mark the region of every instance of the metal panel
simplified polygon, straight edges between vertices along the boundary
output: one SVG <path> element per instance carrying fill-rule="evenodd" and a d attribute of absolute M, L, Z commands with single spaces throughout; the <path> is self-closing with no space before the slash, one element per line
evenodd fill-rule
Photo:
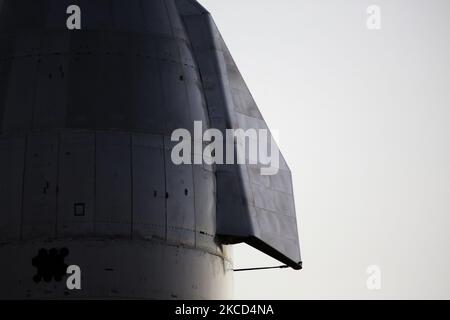
<path fill-rule="evenodd" d="M 96 97 L 94 101 L 97 111 L 95 120 L 97 128 L 115 128 L 130 129 L 129 114 L 129 103 L 132 92 L 131 81 L 132 77 L 131 58 L 120 55 L 108 55 L 102 57 L 97 60 L 97 67 L 101 75 L 101 82 L 96 85 Z M 121 45 L 126 46 L 126 39 Z"/>
<path fill-rule="evenodd" d="M 255 207 L 260 208 L 283 215 L 295 217 L 295 209 L 293 199 L 291 195 L 284 193 L 275 191 L 272 189 L 257 185 L 253 185 L 251 186 L 255 199 Z"/>
<path fill-rule="evenodd" d="M 169 62 L 177 65 L 180 70 L 176 72 L 181 72 L 181 67 L 179 66 L 180 62 L 180 55 L 179 51 L 178 40 L 173 38 L 167 37 L 159 37 L 155 39 L 157 58 L 165 62 Z"/>
<path fill-rule="evenodd" d="M 131 98 L 127 105 L 129 110 L 131 122 L 136 129 L 156 134 L 163 134 L 165 131 L 165 120 L 166 113 L 164 108 L 162 91 L 157 64 L 156 60 L 141 57 L 133 60 L 133 68 L 132 83 L 133 93 Z"/>
<path fill-rule="evenodd" d="M 183 67 L 183 81 L 186 88 L 192 121 L 201 121 L 205 126 L 209 126 L 208 111 L 205 98 L 203 92 L 203 86 L 198 71 L 198 67 L 195 61 L 191 50 L 187 43 L 179 41 L 179 45 L 181 61 Z"/>
<path fill-rule="evenodd" d="M 59 159 L 60 163 L 59 176 L 58 217 L 58 236 L 62 237 L 67 236 L 92 235 L 94 231 L 95 201 L 95 135 L 92 133 L 65 133 L 61 135 Z"/>
<path fill-rule="evenodd" d="M 4 107 L 3 129 L 6 130 L 14 129 L 31 128 L 33 114 L 35 75 L 36 74 L 37 62 L 37 58 L 22 58 L 18 59 L 14 59 L 11 68 L 11 75 L 9 79 L 9 85 Z"/>
<path fill-rule="evenodd" d="M 0 58 L 1 56 L 3 62 L 5 61 L 12 56 L 15 49 L 15 37 L 9 34 L 5 34 L 1 32 L 0 33 Z M 11 61 L 11 59 L 8 60 Z"/>
<path fill-rule="evenodd" d="M 113 18 L 112 11 L 111 0 L 79 0 L 79 5 L 82 10 L 82 18 L 83 30 L 104 30 L 110 29 L 113 25 Z"/>
<path fill-rule="evenodd" d="M 166 197 L 167 205 L 167 240 L 175 242 L 180 242 L 191 245 L 195 245 L 195 218 L 193 174 L 193 167 L 190 165 L 175 165 L 171 159 L 171 152 L 173 144 L 168 137 L 165 141 L 166 154 L 165 156 L 166 172 L 166 188 L 167 193 Z"/>
<path fill-rule="evenodd" d="M 76 53 L 71 62 L 70 69 L 70 88 L 71 92 L 68 117 L 68 125 L 73 128 L 124 129 L 130 129 L 129 117 L 130 119 L 129 102 L 133 93 L 132 82 L 132 63 L 134 56 L 126 55 L 122 53 L 128 49 L 130 42 L 129 37 L 123 34 L 115 37 L 111 34 L 99 33 L 91 33 L 80 36 L 73 36 L 71 47 Z"/>
<path fill-rule="evenodd" d="M 165 1 L 165 6 L 166 4 L 168 14 L 171 24 L 172 30 L 172 34 L 175 38 L 186 39 L 187 39 L 187 36 L 182 22 L 176 6 L 173 0 L 169 0 L 171 1 Z"/>
<path fill-rule="evenodd" d="M 197 64 L 193 55 L 192 48 L 191 50 L 190 45 L 188 41 L 178 41 L 178 44 L 180 53 L 181 61 L 180 61 L 186 68 L 184 69 L 190 69 L 193 71 L 193 75 L 192 80 L 199 81 L 200 81 Z M 185 78 L 189 78 L 188 74 Z"/>
<path fill-rule="evenodd" d="M 23 0 L 15 0 L 13 1 L 8 1 L 3 4 L 2 12 L 8 13 L 1 16 L 1 27 L 2 31 L 9 31 L 30 30 L 37 31 L 42 30 L 45 24 L 45 10 L 46 8 L 44 0 L 35 0 L 31 1 Z"/>
<path fill-rule="evenodd" d="M 151 299 L 184 299 L 189 300 L 228 299 L 232 298 L 233 271 L 232 264 L 226 251 L 218 254 L 185 246 L 176 246 L 162 242 L 152 241 L 131 241 L 87 239 L 58 239 L 51 242 L 41 241 L 9 244 L 0 246 L 0 255 L 5 263 L 0 263 L 0 299 L 59 299 Z M 45 283 L 41 282 L 37 284 L 32 280 L 37 270 L 31 265 L 31 260 L 40 249 L 63 248 L 69 246 L 70 252 L 65 263 L 79 265 L 82 270 L 82 290 L 67 290 L 66 281 Z"/>
<path fill-rule="evenodd" d="M 193 168 L 194 175 L 195 213 L 196 237 L 196 247 L 210 247 L 214 245 L 213 238 L 215 237 L 216 229 L 216 194 L 215 177 L 214 173 L 201 167 L 203 166 L 194 165 Z"/>
<path fill-rule="evenodd" d="M 49 33 L 43 34 L 41 37 L 41 54 L 44 56 L 50 55 L 51 56 L 58 57 L 63 55 L 67 56 L 70 50 L 71 46 L 70 42 L 71 38 L 71 33 L 61 31 L 60 33 L 56 31 Z"/>
<path fill-rule="evenodd" d="M 132 215 L 131 206 L 131 155 L 130 134 L 108 133 L 97 133 L 96 138 L 96 199 L 95 230 L 96 234 L 101 235 L 131 236 L 131 219 Z"/>
<path fill-rule="evenodd" d="M 133 139 L 132 163 L 133 169 L 133 236 L 149 238 L 154 237 L 165 239 L 166 233 L 166 201 L 165 172 L 163 141 L 163 136 L 159 136 L 146 134 L 134 134 Z"/>
<path fill-rule="evenodd" d="M 217 234 L 227 238 L 224 242 L 231 243 L 236 243 L 241 242 L 253 232 L 249 213 L 249 208 L 247 205 L 247 200 L 244 196 L 244 190 L 241 179 L 234 170 L 216 170 L 217 206 Z"/>
<path fill-rule="evenodd" d="M 209 119 L 205 100 L 201 89 L 197 83 L 187 82 L 186 81 L 186 85 L 188 97 L 187 103 L 189 104 L 190 108 L 190 112 L 192 120 L 192 124 L 195 121 L 201 121 L 205 129 L 210 127 L 210 123 Z"/>
<path fill-rule="evenodd" d="M 292 181 L 284 159 L 280 154 L 281 178 L 256 177 L 257 171 L 266 165 L 260 162 L 254 167 L 248 165 L 232 166 L 216 165 L 217 189 L 217 234 L 225 243 L 236 243 L 244 241 L 249 244 L 296 269 L 301 269 L 301 260 L 292 190 Z M 193 13 L 194 7 L 186 4 L 185 0 L 177 0 L 188 32 L 201 74 L 212 126 L 223 130 L 230 127 L 237 129 L 268 129 L 262 117 L 212 18 L 199 7 L 197 14 Z"/>
<path fill-rule="evenodd" d="M 58 128 L 65 127 L 65 123 L 67 106 L 67 80 L 69 60 L 69 56 L 46 56 L 41 59 L 38 68 L 34 110 L 33 125 L 39 128 Z"/>
<path fill-rule="evenodd" d="M 158 59 L 157 49 L 157 45 L 158 37 L 152 34 L 132 33 L 134 34 L 127 34 L 130 40 L 130 46 L 129 50 L 136 54 L 137 60 L 142 59 Z"/>
<path fill-rule="evenodd" d="M 197 1 L 189 0 L 175 0 L 175 3 L 180 13 L 181 12 L 185 16 L 202 14 L 204 13 L 208 13 Z"/>
<path fill-rule="evenodd" d="M 25 178 L 23 212 L 23 238 L 28 239 L 40 237 L 54 237 L 56 230 L 56 210 L 58 186 L 57 187 L 58 155 L 58 138 L 56 134 L 29 134 L 27 142 Z"/>
<path fill-rule="evenodd" d="M 91 54 L 80 54 L 88 50 L 92 50 L 91 44 L 95 42 L 99 42 L 101 39 L 100 35 L 88 34 L 82 35 L 78 33 L 73 33 L 71 41 L 71 51 L 75 53 L 71 57 L 70 68 L 69 70 L 70 74 L 68 100 L 67 127 L 72 128 L 91 128 L 95 127 L 95 123 L 96 115 L 99 109 L 97 101 L 98 93 L 97 87 L 103 78 L 101 70 L 98 67 L 99 58 Z"/>
<path fill-rule="evenodd" d="M 21 224 L 22 200 L 23 179 L 24 167 L 25 143 L 25 139 L 17 137 L 4 137 L 0 139 L 0 241 L 11 240 L 17 240 L 20 238 Z"/>
<path fill-rule="evenodd" d="M 46 19 L 46 27 L 50 29 L 58 29 L 62 30 L 63 29 L 67 30 L 66 25 L 67 20 L 68 16 L 66 12 L 67 8 L 71 5 L 77 3 L 72 0 L 46 0 L 46 12 L 47 10 Z"/>
<path fill-rule="evenodd" d="M 159 64 L 161 79 L 161 83 L 164 96 L 164 102 L 166 113 L 166 129 L 168 134 L 171 134 L 175 129 L 183 128 L 193 132 L 193 122 L 190 113 L 190 108 L 184 83 L 181 78 L 183 75 L 181 67 L 178 63 L 174 63 L 162 61 Z"/>
<path fill-rule="evenodd" d="M 2 132 L 3 128 L 3 121 L 6 101 L 8 93 L 9 81 L 10 72 L 11 68 L 11 61 L 3 60 L 1 61 L 0 62 L 0 132 Z M 3 59 L 3 54 L 5 54 L 5 52 L 0 51 L 1 58 Z M 0 39 L 0 44 L 1 42 L 4 39 Z M 0 49 L 1 51 L 3 48 Z"/>
<path fill-rule="evenodd" d="M 112 2 L 113 13 L 114 23 L 115 28 L 123 31 L 124 30 L 136 32 L 142 32 L 144 25 L 144 15 L 142 9 L 141 0 L 129 0 L 125 1 L 121 0 L 111 0 Z M 143 1 L 147 2 L 146 0 Z"/>
<path fill-rule="evenodd" d="M 4 0 L 0 0 L 0 13 L 2 9 L 4 4 Z"/>
<path fill-rule="evenodd" d="M 145 0 L 140 3 L 142 3 L 143 11 L 145 19 L 145 23 L 147 32 L 157 34 L 171 35 L 172 34 L 170 22 L 168 15 L 167 10 L 164 3 L 167 0 L 161 0 L 145 1 Z"/>
<path fill-rule="evenodd" d="M 290 171 L 286 170 L 281 170 L 281 168 L 277 175 L 270 176 L 270 184 L 273 190 L 274 190 L 286 193 L 290 195 L 293 195 L 293 191 L 290 187 L 290 183 L 292 183 L 292 176 Z"/>

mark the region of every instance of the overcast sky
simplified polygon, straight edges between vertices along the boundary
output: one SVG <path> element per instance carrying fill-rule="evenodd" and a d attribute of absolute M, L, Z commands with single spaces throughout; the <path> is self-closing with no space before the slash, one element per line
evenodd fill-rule
<path fill-rule="evenodd" d="M 385 0 L 381 1 L 349 0 L 199 0 L 212 14 L 270 128 L 280 130 L 280 148 L 292 169 L 304 267 L 302 272 L 283 270 L 241 273 L 235 275 L 235 299 L 379 298 L 450 298 L 450 0 Z M 235 251 L 235 267 L 255 267 L 280 264 L 245 246 L 239 246 Z M 381 9 L 381 30 L 368 30 L 366 9 L 371 5 L 378 5 Z M 381 270 L 381 290 L 368 290 L 366 268 L 376 264 Z"/>

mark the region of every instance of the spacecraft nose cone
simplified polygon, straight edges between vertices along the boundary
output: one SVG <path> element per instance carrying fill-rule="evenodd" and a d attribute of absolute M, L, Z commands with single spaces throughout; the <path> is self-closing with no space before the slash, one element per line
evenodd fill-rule
<path fill-rule="evenodd" d="M 54 128 L 134 130 L 167 135 L 177 128 L 191 129 L 195 120 L 206 122 L 206 111 L 199 75 L 179 13 L 173 1 L 155 0 L 139 1 L 107 0 L 83 1 L 80 7 L 80 30 L 68 30 L 67 25 L 67 10 L 72 1 L 16 0 L 5 0 L 1 6 L 0 27 L 0 56 L 2 60 L 0 91 L 0 128 L 1 132 Z"/>

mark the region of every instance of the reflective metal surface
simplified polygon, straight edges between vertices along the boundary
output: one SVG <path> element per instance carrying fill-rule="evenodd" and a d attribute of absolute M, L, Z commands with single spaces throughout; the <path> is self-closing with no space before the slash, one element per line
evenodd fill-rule
<path fill-rule="evenodd" d="M 172 131 L 181 127 L 193 131 L 194 121 L 201 121 L 206 128 L 267 128 L 209 15 L 196 1 L 152 0 L 76 0 L 82 11 L 82 30 L 71 31 L 66 28 L 66 8 L 74 2 L 70 0 L 2 0 L 0 4 L 0 283 L 0 298 L 13 298 L 227 298 L 231 296 L 232 262 L 227 244 L 246 242 L 297 269 L 300 258 L 290 173 L 284 159 L 278 176 L 262 177 L 257 172 L 260 166 L 236 165 L 175 165 L 170 159 Z M 80 266 L 83 276 L 83 289 L 79 291 L 66 290 L 64 281 L 34 282 L 35 267 L 32 263 L 40 251 L 68 249 L 66 263 Z"/>

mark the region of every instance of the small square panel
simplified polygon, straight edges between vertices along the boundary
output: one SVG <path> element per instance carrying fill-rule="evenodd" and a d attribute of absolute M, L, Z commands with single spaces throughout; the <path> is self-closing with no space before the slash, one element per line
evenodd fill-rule
<path fill-rule="evenodd" d="M 74 206 L 74 215 L 78 217 L 86 216 L 85 215 L 85 204 L 83 203 L 75 203 Z"/>

